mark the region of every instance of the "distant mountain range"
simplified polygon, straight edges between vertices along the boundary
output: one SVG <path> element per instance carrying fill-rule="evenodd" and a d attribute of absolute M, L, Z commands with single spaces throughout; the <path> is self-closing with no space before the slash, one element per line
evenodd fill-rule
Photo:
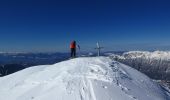
<path fill-rule="evenodd" d="M 66 58 L 68 58 L 69 54 L 67 53 L 0 53 L 0 64 L 6 64 L 13 63 L 11 64 L 15 63 L 19 64 L 24 63 L 30 63 L 34 65 L 45 64 L 49 64 L 57 62 L 62 60 Z"/>
<path fill-rule="evenodd" d="M 26 68 L 29 67 L 39 65 L 53 64 L 64 60 L 68 59 L 69 55 L 68 53 L 5 53 L 1 52 L 0 55 L 0 76 L 4 76 L 15 72 Z"/>

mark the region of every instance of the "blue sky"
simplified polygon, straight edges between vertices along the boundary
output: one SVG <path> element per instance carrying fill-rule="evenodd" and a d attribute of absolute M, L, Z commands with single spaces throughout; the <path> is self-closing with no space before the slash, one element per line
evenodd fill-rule
<path fill-rule="evenodd" d="M 36 52 L 48 52 L 52 51 L 63 52 L 67 52 L 69 49 L 69 44 L 71 40 L 76 40 L 81 47 L 83 51 L 93 51 L 96 43 L 98 40 L 104 48 L 105 47 L 104 51 L 121 50 L 121 51 L 128 50 L 170 50 L 170 0 L 63 0 L 59 1 L 45 0 L 37 1 L 39 0 L 1 0 L 0 3 L 0 51 L 11 51 Z"/>

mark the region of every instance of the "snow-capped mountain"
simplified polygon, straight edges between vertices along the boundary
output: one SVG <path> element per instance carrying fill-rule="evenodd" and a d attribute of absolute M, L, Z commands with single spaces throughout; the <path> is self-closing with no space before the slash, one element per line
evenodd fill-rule
<path fill-rule="evenodd" d="M 127 52 L 122 53 L 124 54 L 119 55 L 111 53 L 106 54 L 108 55 L 112 58 L 116 60 L 132 67 L 146 74 L 150 77 L 154 79 L 162 80 L 166 80 L 170 81 L 170 51 L 156 51 L 152 52 L 146 51 L 131 51 Z"/>
<path fill-rule="evenodd" d="M 137 58 L 150 59 L 161 60 L 159 59 L 164 60 L 170 60 L 170 51 L 156 51 L 152 52 L 146 51 L 131 51 L 123 53 L 123 56 L 122 54 L 120 58 L 123 59 L 136 59 Z M 113 53 L 112 57 L 114 55 Z"/>
<path fill-rule="evenodd" d="M 118 62 L 114 61 L 107 57 L 85 57 L 83 58 L 76 58 L 71 60 L 65 61 L 51 65 L 47 65 L 37 66 L 31 67 L 10 75 L 0 78 L 0 100 L 169 100 L 170 96 L 168 92 L 166 92 L 155 82 L 154 82 L 149 78 L 143 74 L 132 68 Z"/>

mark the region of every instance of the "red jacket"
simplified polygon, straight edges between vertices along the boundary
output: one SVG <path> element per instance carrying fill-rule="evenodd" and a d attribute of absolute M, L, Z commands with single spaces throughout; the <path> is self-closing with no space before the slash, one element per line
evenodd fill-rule
<path fill-rule="evenodd" d="M 76 42 L 74 41 L 70 44 L 70 48 L 76 48 Z"/>

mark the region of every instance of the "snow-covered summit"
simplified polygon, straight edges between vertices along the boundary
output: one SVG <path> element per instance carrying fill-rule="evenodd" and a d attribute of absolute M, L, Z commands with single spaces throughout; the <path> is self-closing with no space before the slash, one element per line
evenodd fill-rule
<path fill-rule="evenodd" d="M 105 57 L 92 57 L 88 58 L 78 58 L 66 61 L 61 62 L 53 65 L 45 65 L 32 67 L 16 73 L 0 78 L 0 100 L 170 100 L 169 96 L 162 89 L 162 88 L 146 76 L 132 68 L 123 64 L 113 61 L 109 58 Z"/>

